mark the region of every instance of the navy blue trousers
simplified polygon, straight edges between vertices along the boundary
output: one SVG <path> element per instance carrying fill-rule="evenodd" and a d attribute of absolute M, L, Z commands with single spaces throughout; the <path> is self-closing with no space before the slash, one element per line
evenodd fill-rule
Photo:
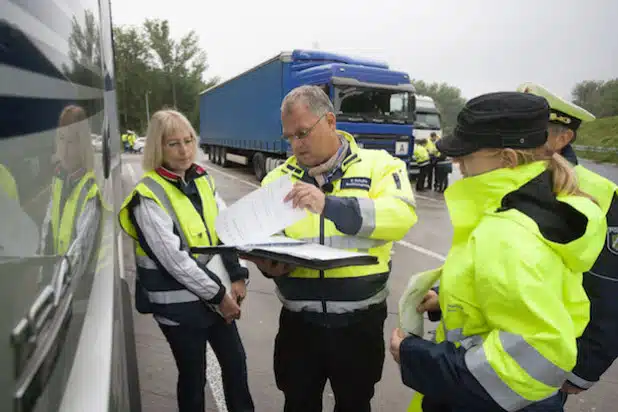
<path fill-rule="evenodd" d="M 159 325 L 171 348 L 178 369 L 177 396 L 179 412 L 204 412 L 205 408 L 206 362 L 206 346 L 208 341 L 218 359 L 221 368 L 223 385 L 228 412 L 254 412 L 254 405 L 249 391 L 246 360 L 246 355 L 235 322 L 228 325 L 221 319 L 207 328 L 193 328 L 185 326 L 177 326 Z"/>

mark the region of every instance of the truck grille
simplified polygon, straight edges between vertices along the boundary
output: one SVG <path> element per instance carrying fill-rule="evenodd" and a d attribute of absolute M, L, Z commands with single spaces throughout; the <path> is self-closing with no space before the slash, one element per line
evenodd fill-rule
<path fill-rule="evenodd" d="M 397 136 L 391 135 L 356 135 L 355 139 L 359 143 L 361 143 L 364 148 L 368 149 L 385 150 L 391 154 L 394 154 L 395 150 L 395 141 L 398 140 Z"/>

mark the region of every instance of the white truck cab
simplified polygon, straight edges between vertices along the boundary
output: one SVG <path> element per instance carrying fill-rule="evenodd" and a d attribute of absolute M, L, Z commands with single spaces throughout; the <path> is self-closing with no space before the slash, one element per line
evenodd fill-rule
<path fill-rule="evenodd" d="M 435 132 L 438 136 L 442 137 L 441 116 L 433 99 L 429 96 L 417 95 L 415 96 L 416 104 L 416 116 L 413 133 L 415 142 L 419 139 L 429 139 L 431 133 Z M 411 159 L 409 170 L 410 179 L 414 177 L 419 173 L 419 169 L 416 165 L 415 159 Z"/>

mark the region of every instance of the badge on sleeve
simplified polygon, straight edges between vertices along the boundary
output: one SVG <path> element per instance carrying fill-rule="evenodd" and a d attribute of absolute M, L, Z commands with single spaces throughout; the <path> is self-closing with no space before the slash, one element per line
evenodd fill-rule
<path fill-rule="evenodd" d="M 617 255 L 618 255 L 618 227 L 614 226 L 612 227 L 608 227 L 607 236 L 607 247 L 609 251 Z"/>

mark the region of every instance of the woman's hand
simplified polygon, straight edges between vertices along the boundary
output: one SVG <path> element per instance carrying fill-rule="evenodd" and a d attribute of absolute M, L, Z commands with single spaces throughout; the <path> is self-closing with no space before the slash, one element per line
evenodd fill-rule
<path fill-rule="evenodd" d="M 231 288 L 231 292 L 233 300 L 237 302 L 239 306 L 240 306 L 243 300 L 245 299 L 246 295 L 246 284 L 244 278 L 243 280 L 239 280 L 232 283 Z"/>
<path fill-rule="evenodd" d="M 393 358 L 399 365 L 400 362 L 400 355 L 399 357 L 401 343 L 405 338 L 405 333 L 399 328 L 393 329 L 390 342 L 390 351 Z"/>
<path fill-rule="evenodd" d="M 218 306 L 224 319 L 226 323 L 230 324 L 236 319 L 240 319 L 241 312 L 239 304 L 231 297 L 225 292 L 223 299 Z"/>
<path fill-rule="evenodd" d="M 439 305 L 439 301 L 438 294 L 433 290 L 429 290 L 424 297 L 421 303 L 417 307 L 417 313 L 423 313 L 427 311 L 432 312 L 438 311 L 440 309 Z"/>

